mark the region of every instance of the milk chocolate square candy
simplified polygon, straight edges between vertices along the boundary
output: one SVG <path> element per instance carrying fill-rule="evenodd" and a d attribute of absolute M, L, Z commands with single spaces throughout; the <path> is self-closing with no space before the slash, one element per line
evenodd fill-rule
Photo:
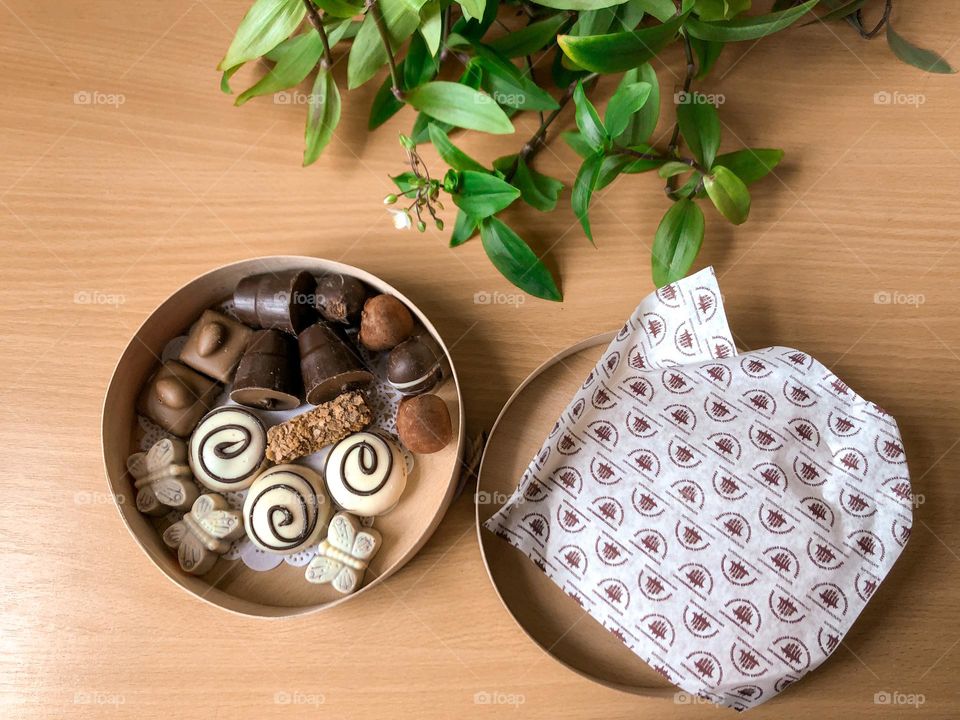
<path fill-rule="evenodd" d="M 251 338 L 253 331 L 240 323 L 216 311 L 206 310 L 197 322 L 192 326 L 186 343 L 182 349 L 179 358 L 181 362 L 198 371 L 225 383 L 229 382 Z"/>
<path fill-rule="evenodd" d="M 176 361 L 169 360 L 151 377 L 142 390 L 137 403 L 137 410 L 165 430 L 180 437 L 186 437 L 191 433 L 205 413 L 214 407 L 220 388 L 218 383 Z"/>

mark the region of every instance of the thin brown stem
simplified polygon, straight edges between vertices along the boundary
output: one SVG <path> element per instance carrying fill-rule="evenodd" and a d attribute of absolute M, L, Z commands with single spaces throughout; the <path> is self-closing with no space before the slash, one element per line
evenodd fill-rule
<path fill-rule="evenodd" d="M 533 158 L 545 145 L 546 134 L 548 129 L 572 98 L 577 85 L 576 81 L 569 85 L 558 101 L 558 107 L 543 119 L 535 132 L 521 149 L 510 171 L 505 174 L 508 182 L 513 178 L 518 168 L 520 160 L 527 161 Z M 592 73 L 581 79 L 585 83 L 592 82 L 598 77 L 598 73 Z"/>
<path fill-rule="evenodd" d="M 372 15 L 387 56 L 391 79 L 392 90 L 393 94 L 398 100 L 403 101 L 403 95 L 399 75 L 391 43 L 389 32 L 377 0 L 366 0 L 366 8 Z"/>
<path fill-rule="evenodd" d="M 319 34 L 323 47 L 323 57 L 320 63 L 321 69 L 329 69 L 333 63 L 331 50 L 328 37 L 322 19 L 312 1 L 313 0 L 303 0 L 309 21 Z"/>
<path fill-rule="evenodd" d="M 656 161 L 665 161 L 678 162 L 687 165 L 692 169 L 704 175 L 708 174 L 709 170 L 705 168 L 696 161 L 690 158 L 673 157 L 656 153 L 649 153 L 635 150 L 631 148 L 621 147 L 617 147 L 615 152 L 627 155 L 638 159 Z"/>
<path fill-rule="evenodd" d="M 859 25 L 858 30 L 864 39 L 871 39 L 877 36 L 883 29 L 889 21 L 892 10 L 892 0 L 886 0 L 882 16 L 873 29 L 868 31 L 864 29 L 862 9 L 858 9 L 856 13 L 856 17 Z"/>

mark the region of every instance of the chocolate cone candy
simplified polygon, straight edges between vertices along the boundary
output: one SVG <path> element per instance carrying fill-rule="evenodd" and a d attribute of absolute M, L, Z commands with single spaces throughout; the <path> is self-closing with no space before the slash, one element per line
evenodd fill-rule
<path fill-rule="evenodd" d="M 255 331 L 249 346 L 239 363 L 230 397 L 236 403 L 250 407 L 266 410 L 289 410 L 300 406 L 301 382 L 294 339 L 281 331 L 271 329 Z"/>
<path fill-rule="evenodd" d="M 374 376 L 363 367 L 362 360 L 344 335 L 327 322 L 319 322 L 304 330 L 298 337 L 301 361 L 301 369 L 307 402 L 315 405 L 331 400 L 346 391 L 358 389 L 370 384 Z"/>

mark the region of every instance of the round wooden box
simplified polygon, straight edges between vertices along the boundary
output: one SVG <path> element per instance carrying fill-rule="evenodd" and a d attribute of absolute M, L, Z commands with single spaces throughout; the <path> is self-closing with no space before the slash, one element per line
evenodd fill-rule
<path fill-rule="evenodd" d="M 482 555 L 489 577 L 503 605 L 527 636 L 549 655 L 581 676 L 619 690 L 653 697 L 673 697 L 678 689 L 642 660 L 578 605 L 522 553 L 484 528 L 483 524 L 503 506 L 517 487 L 519 480 L 555 422 L 614 336 L 612 332 L 590 338 L 552 357 L 531 373 L 507 401 L 490 432 L 478 475 L 477 506 L 477 532 Z"/>
<path fill-rule="evenodd" d="M 355 276 L 379 292 L 391 294 L 403 301 L 423 326 L 435 337 L 450 362 L 449 352 L 430 321 L 408 298 L 384 281 L 358 268 L 328 260 L 299 256 L 269 256 L 242 261 L 205 273 L 178 290 L 149 316 L 126 347 L 109 382 L 102 414 L 102 446 L 107 479 L 121 516 L 130 533 L 154 564 L 179 587 L 208 603 L 243 615 L 272 618 L 302 615 L 323 610 L 365 594 L 404 565 L 429 539 L 450 505 L 458 482 L 464 441 L 462 404 L 458 380 L 451 361 L 451 375 L 436 391 L 449 406 L 455 437 L 440 453 L 415 456 L 415 466 L 398 507 L 377 519 L 375 524 L 385 541 L 369 567 L 362 589 L 344 597 L 327 585 L 314 585 L 304 580 L 304 568 L 283 563 L 268 572 L 257 572 L 245 566 L 241 560 L 219 560 L 211 572 L 199 578 L 184 573 L 149 518 L 137 512 L 131 478 L 125 467 L 128 455 L 139 450 L 140 433 L 135 410 L 136 395 L 156 367 L 163 348 L 171 339 L 184 334 L 205 309 L 230 297 L 238 280 L 250 275 L 296 269 L 316 274 L 337 273 Z"/>

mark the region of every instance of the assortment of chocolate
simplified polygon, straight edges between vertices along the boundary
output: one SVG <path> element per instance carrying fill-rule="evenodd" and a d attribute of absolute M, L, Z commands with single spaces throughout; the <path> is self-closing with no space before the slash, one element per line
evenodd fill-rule
<path fill-rule="evenodd" d="M 452 423 L 446 403 L 433 392 L 449 373 L 445 352 L 400 299 L 374 292 L 358 278 L 333 273 L 317 277 L 303 270 L 247 276 L 237 284 L 229 309 L 208 309 L 193 323 L 177 359 L 167 361 L 149 378 L 138 398 L 137 411 L 178 439 L 164 438 L 145 453 L 135 453 L 128 460 L 140 511 L 159 520 L 176 510 L 180 518 L 163 532 L 163 542 L 176 551 L 183 571 L 202 576 L 244 534 L 259 551 L 277 554 L 298 553 L 316 546 L 317 554 L 305 572 L 309 583 L 329 583 L 342 594 L 355 591 L 382 540 L 378 532 L 362 525 L 360 518 L 386 514 L 400 502 L 410 469 L 410 453 L 438 453 L 453 439 Z M 368 398 L 375 390 L 381 364 L 385 382 L 404 397 L 395 416 L 398 441 L 376 426 Z M 327 450 L 322 475 L 297 461 Z M 284 422 L 267 418 L 260 412 L 301 410 Z M 244 492 L 241 511 L 224 494 Z M 225 385 L 232 404 L 216 406 Z"/>

